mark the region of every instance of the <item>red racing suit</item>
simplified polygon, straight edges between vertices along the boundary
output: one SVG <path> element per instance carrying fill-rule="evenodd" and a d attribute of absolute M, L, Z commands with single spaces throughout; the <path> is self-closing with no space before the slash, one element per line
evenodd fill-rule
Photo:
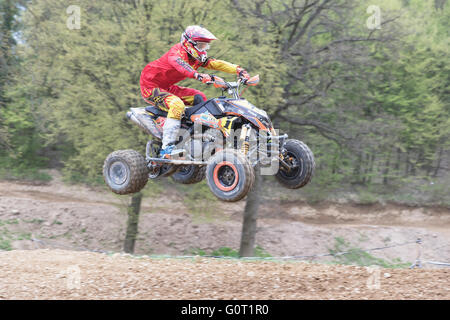
<path fill-rule="evenodd" d="M 198 90 L 174 85 L 178 82 L 187 78 L 193 78 L 199 67 L 231 73 L 237 73 L 238 66 L 225 61 L 209 58 L 203 63 L 189 56 L 179 42 L 160 58 L 147 64 L 141 73 L 140 82 L 141 93 L 145 101 L 158 107 L 163 110 L 168 111 L 168 118 L 181 119 L 184 112 L 185 105 L 192 105 L 195 94 L 200 94 L 205 101 L 206 99 L 205 94 Z"/>

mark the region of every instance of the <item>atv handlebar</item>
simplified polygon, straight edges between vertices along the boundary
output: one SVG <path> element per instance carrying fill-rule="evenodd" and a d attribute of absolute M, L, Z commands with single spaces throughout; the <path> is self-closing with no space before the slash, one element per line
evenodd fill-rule
<path fill-rule="evenodd" d="M 248 79 L 239 78 L 237 82 L 237 86 L 235 86 L 231 83 L 226 81 L 219 77 L 214 75 L 211 75 L 212 81 L 207 83 L 208 84 L 213 84 L 215 88 L 230 89 L 238 88 L 239 87 L 241 83 L 245 85 L 254 86 L 258 84 L 259 82 L 259 75 L 254 76 Z"/>
<path fill-rule="evenodd" d="M 240 76 L 237 81 L 238 82 L 227 82 L 221 78 L 217 76 L 213 75 L 211 75 L 212 82 L 207 82 L 207 84 L 212 84 L 217 88 L 221 88 L 223 91 L 228 90 L 228 93 L 234 97 L 236 99 L 240 99 L 245 89 L 240 92 L 239 93 L 239 88 L 241 84 L 247 85 L 250 86 L 254 86 L 258 84 L 259 82 L 259 75 L 254 76 L 248 79 L 242 79 Z"/>

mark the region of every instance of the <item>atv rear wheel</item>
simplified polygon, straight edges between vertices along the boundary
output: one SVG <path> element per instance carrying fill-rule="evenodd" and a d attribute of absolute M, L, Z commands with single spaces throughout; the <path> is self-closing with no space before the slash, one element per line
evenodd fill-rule
<path fill-rule="evenodd" d="M 297 189 L 303 187 L 311 181 L 315 167 L 314 155 L 307 145 L 298 140 L 290 139 L 282 146 L 286 151 L 284 158 L 285 163 L 291 168 L 289 170 L 281 165 L 276 176 L 277 180 L 285 187 L 292 189 Z"/>
<path fill-rule="evenodd" d="M 221 200 L 231 202 L 239 201 L 246 196 L 248 192 L 252 187 L 255 179 L 254 175 L 254 171 L 248 160 L 236 150 L 226 149 L 227 150 L 220 151 L 211 157 L 206 168 L 206 177 L 209 188 L 215 196 Z"/>
<path fill-rule="evenodd" d="M 205 176 L 206 166 L 190 165 L 186 165 L 184 166 L 180 166 L 177 172 L 175 172 L 172 176 L 172 178 L 175 182 L 185 184 L 194 184 L 199 182 L 203 180 Z"/>
<path fill-rule="evenodd" d="M 145 158 L 136 151 L 134 150 L 119 150 L 111 153 L 104 162 L 103 171 L 104 180 L 107 185 L 114 193 L 122 195 L 139 192 L 143 188 L 144 188 L 148 180 L 148 167 L 147 169 Z"/>

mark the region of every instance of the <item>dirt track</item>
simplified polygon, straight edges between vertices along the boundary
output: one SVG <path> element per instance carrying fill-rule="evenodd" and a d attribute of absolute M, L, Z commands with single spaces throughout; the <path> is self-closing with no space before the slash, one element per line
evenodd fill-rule
<path fill-rule="evenodd" d="M 322 265 L 299 262 L 282 262 L 219 260 L 213 258 L 169 259 L 138 258 L 118 255 L 109 256 L 97 253 L 56 250 L 33 250 L 0 252 L 0 299 L 7 299 L 231 299 L 403 299 L 450 299 L 450 270 L 402 269 L 381 269 L 372 273 L 363 267 Z"/>
<path fill-rule="evenodd" d="M 202 258 L 194 259 L 143 259 L 86 252 L 54 250 L 58 248 L 81 248 L 118 252 L 122 250 L 127 215 L 125 209 L 128 199 L 115 196 L 109 192 L 78 186 L 66 186 L 57 177 L 48 185 L 32 185 L 0 181 L 0 249 L 14 251 L 0 251 L 0 299 L 278 299 L 450 299 L 450 268 L 430 269 L 433 265 L 425 265 L 426 269 L 388 269 L 370 272 L 367 268 L 299 262 L 283 262 L 222 260 Z M 264 203 L 259 214 L 256 243 L 273 256 L 322 254 L 335 247 L 337 238 L 345 239 L 351 246 L 364 249 L 387 246 L 413 241 L 418 237 L 423 238 L 422 259 L 450 262 L 450 210 L 445 208 L 417 208 L 391 205 L 362 206 L 347 204 L 329 204 L 313 206 L 301 202 L 285 203 Z M 181 196 L 174 191 L 172 196 L 155 200 L 144 198 L 135 253 L 139 255 L 148 254 L 192 255 L 192 249 L 200 249 L 207 252 L 222 247 L 238 249 L 241 229 L 243 202 L 232 204 L 214 204 L 213 210 L 220 213 L 190 213 Z M 398 259 L 406 264 L 414 261 L 417 256 L 415 243 L 372 252 L 376 257 L 388 260 Z M 31 241 L 32 237 L 45 240 L 45 244 Z M 313 261 L 318 262 L 330 261 L 322 258 Z"/>

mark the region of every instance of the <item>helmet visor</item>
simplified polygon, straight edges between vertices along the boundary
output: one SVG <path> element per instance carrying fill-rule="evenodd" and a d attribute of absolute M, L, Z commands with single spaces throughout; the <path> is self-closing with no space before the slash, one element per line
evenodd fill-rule
<path fill-rule="evenodd" d="M 207 42 L 202 42 L 198 41 L 195 47 L 198 49 L 196 50 L 202 51 L 206 51 L 210 48 L 210 44 Z"/>

